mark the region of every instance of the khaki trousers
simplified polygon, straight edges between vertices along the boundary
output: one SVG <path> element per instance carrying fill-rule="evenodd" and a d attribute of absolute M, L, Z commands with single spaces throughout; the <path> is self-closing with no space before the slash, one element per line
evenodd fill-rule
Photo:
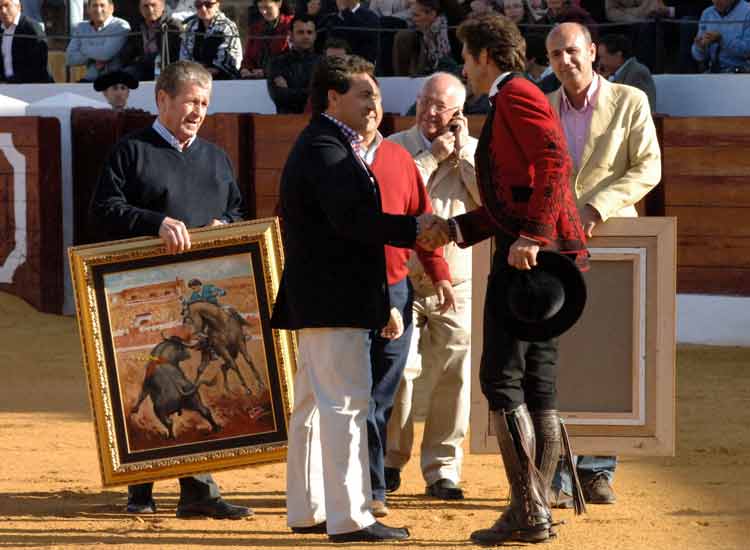
<path fill-rule="evenodd" d="M 412 452 L 414 415 L 413 398 L 414 380 L 425 371 L 429 384 L 429 399 L 421 450 L 421 470 L 428 486 L 445 477 L 456 483 L 460 482 L 463 453 L 462 445 L 468 428 L 470 405 L 470 376 L 471 281 L 466 281 L 454 287 L 456 310 L 441 314 L 437 311 L 437 296 L 422 297 L 415 292 L 413 309 L 415 328 L 405 372 L 397 393 L 387 429 L 386 467 L 402 469 L 408 461 Z"/>

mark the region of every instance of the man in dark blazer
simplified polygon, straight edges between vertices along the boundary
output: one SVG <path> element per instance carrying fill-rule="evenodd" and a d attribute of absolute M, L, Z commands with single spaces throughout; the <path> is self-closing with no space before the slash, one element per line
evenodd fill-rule
<path fill-rule="evenodd" d="M 651 111 L 655 111 L 656 101 L 656 90 L 655 83 L 648 67 L 638 61 L 634 55 L 631 41 L 626 35 L 613 34 L 602 37 L 598 45 L 599 73 L 611 82 L 632 86 L 641 90 L 647 95 Z"/>
<path fill-rule="evenodd" d="M 43 29 L 39 23 L 21 14 L 20 0 L 0 0 L 0 24 L 3 30 L 2 45 L 2 53 L 0 57 L 0 81 L 6 83 L 49 83 L 54 82 L 48 71 L 48 50 Z"/>
<path fill-rule="evenodd" d="M 484 344 L 479 376 L 483 393 L 489 405 L 511 493 L 510 505 L 492 527 L 472 532 L 471 541 L 484 545 L 498 545 L 513 541 L 542 542 L 552 537 L 552 520 L 547 493 L 560 455 L 562 432 L 556 409 L 557 338 L 529 342 L 516 336 L 501 313 L 506 296 L 505 292 L 516 270 L 528 270 L 537 265 L 539 249 L 553 249 L 565 254 L 582 269 L 587 268 L 586 240 L 570 186 L 571 163 L 564 134 L 557 116 L 538 87 L 520 75 L 525 69 L 525 41 L 513 22 L 494 13 L 467 19 L 458 29 L 458 37 L 463 43 L 464 73 L 474 93 L 489 93 L 491 108 L 479 139 L 476 156 L 477 179 L 483 207 L 435 224 L 434 247 L 453 241 L 464 247 L 494 236 L 496 248 L 488 281 L 484 313 Z"/>
<path fill-rule="evenodd" d="M 165 4 L 165 0 L 140 0 L 139 8 L 141 17 L 137 27 L 139 33 L 128 36 L 128 40 L 121 53 L 121 60 L 124 70 L 140 81 L 156 80 L 159 75 L 154 73 L 157 66 L 159 73 L 162 68 L 179 59 L 181 41 L 180 34 L 184 29 L 180 21 L 172 17 Z M 163 34 L 167 32 L 167 49 L 163 51 Z"/>
<path fill-rule="evenodd" d="M 360 154 L 361 135 L 377 127 L 377 112 L 380 95 L 372 64 L 356 56 L 322 59 L 314 71 L 311 86 L 312 120 L 295 142 L 282 173 L 280 206 L 285 232 L 285 266 L 272 317 L 272 327 L 297 331 L 299 358 L 294 383 L 294 405 L 289 424 L 287 468 L 287 502 L 288 524 L 295 533 L 327 533 L 333 542 L 398 540 L 409 538 L 408 530 L 389 527 L 377 522 L 370 511 L 371 490 L 366 422 L 371 390 L 370 333 L 391 323 L 384 246 L 413 247 L 421 228 L 431 224 L 430 215 L 415 216 L 383 214 L 377 181 Z"/>

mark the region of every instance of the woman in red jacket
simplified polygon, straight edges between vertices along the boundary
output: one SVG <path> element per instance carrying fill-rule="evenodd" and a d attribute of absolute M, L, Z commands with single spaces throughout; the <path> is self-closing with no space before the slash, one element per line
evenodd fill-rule
<path fill-rule="evenodd" d="M 245 47 L 245 53 L 240 74 L 244 78 L 265 78 L 265 71 L 270 60 L 289 49 L 288 37 L 290 32 L 293 15 L 281 14 L 282 0 L 258 0 L 258 10 L 263 18 L 249 25 L 247 41 Z"/>

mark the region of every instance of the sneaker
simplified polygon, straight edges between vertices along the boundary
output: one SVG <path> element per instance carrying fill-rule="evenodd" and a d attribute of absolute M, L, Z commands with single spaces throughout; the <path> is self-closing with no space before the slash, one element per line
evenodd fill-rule
<path fill-rule="evenodd" d="M 616 501 L 616 497 L 609 481 L 605 475 L 598 475 L 583 484 L 583 492 L 586 502 L 594 504 L 614 504 Z"/>

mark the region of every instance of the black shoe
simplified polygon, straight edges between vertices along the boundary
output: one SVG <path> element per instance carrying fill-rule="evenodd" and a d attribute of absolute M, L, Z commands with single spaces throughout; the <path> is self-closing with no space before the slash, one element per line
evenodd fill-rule
<path fill-rule="evenodd" d="M 153 499 L 146 502 L 142 502 L 128 501 L 126 509 L 126 512 L 132 514 L 152 514 L 156 512 L 156 505 Z"/>
<path fill-rule="evenodd" d="M 215 519 L 238 519 L 254 515 L 254 513 L 250 508 L 231 504 L 220 498 L 201 501 L 188 504 L 178 504 L 176 515 L 179 518 L 209 517 Z"/>
<path fill-rule="evenodd" d="M 359 542 L 373 542 L 395 540 L 405 540 L 409 538 L 410 534 L 407 528 L 399 528 L 389 527 L 377 521 L 371 525 L 358 531 L 346 533 L 329 535 L 330 541 L 336 543 Z"/>
<path fill-rule="evenodd" d="M 325 521 L 311 526 L 301 527 L 290 527 L 291 531 L 296 534 L 327 534 L 327 524 Z"/>
<path fill-rule="evenodd" d="M 400 470 L 396 468 L 384 467 L 385 489 L 385 493 L 392 493 L 398 490 L 401 484 Z"/>
<path fill-rule="evenodd" d="M 426 495 L 434 497 L 443 500 L 462 500 L 464 496 L 462 489 L 452 481 L 446 478 L 442 478 L 426 488 Z"/>

